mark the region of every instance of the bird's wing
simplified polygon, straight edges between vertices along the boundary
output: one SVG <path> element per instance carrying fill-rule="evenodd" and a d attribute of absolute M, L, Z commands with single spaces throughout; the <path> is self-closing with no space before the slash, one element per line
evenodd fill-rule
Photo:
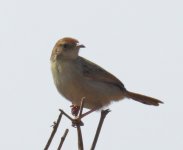
<path fill-rule="evenodd" d="M 82 57 L 77 58 L 79 59 L 80 64 L 82 67 L 82 72 L 84 77 L 88 79 L 97 81 L 101 82 L 105 82 L 119 87 L 121 90 L 125 90 L 125 88 L 122 82 L 113 75 L 107 71 L 105 70 L 101 67 L 86 59 Z"/>

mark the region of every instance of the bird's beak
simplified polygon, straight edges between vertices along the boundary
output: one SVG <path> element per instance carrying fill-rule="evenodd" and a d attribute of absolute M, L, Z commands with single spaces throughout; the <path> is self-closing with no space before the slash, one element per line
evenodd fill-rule
<path fill-rule="evenodd" d="M 77 47 L 80 48 L 84 48 L 86 47 L 82 44 L 77 44 Z"/>

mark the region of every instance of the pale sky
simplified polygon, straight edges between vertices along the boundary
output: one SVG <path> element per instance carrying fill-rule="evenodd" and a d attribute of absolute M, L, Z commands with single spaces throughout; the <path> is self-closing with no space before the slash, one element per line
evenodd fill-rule
<path fill-rule="evenodd" d="M 112 110 L 106 119 L 95 150 L 108 150 L 112 149 L 117 150 L 166 150 L 183 150 L 183 116 L 183 95 L 182 97 L 183 78 L 183 1 L 179 0 L 155 0 L 151 1 L 143 0 L 94 0 L 90 1 L 82 0 L 33 0 L 29 1 L 21 0 L 1 0 L 0 11 L 0 48 L 1 52 L 0 59 L 1 76 L 0 81 L 0 99 L 1 103 L 0 108 L 0 150 L 39 150 L 43 149 L 52 130 L 51 126 L 52 122 L 56 120 L 59 114 L 58 108 L 61 108 L 70 114 L 70 102 L 58 94 L 52 79 L 49 60 L 52 49 L 57 40 L 66 36 L 77 38 L 86 48 L 81 50 L 80 55 L 100 65 L 120 79 L 125 85 L 128 90 L 155 97 L 160 99 L 166 103 L 158 107 L 148 106 L 132 101 L 126 99 L 117 103 L 114 103 L 108 107 Z M 63 118 L 50 149 L 55 150 L 59 143 L 60 138 L 67 127 L 70 130 L 63 147 L 64 150 L 77 150 L 77 138 L 76 129 L 71 127 L 71 123 L 67 120 Z M 90 148 L 99 118 L 100 114 L 96 112 L 83 119 L 85 125 L 82 129 L 84 141 L 84 146 L 86 150 Z"/>

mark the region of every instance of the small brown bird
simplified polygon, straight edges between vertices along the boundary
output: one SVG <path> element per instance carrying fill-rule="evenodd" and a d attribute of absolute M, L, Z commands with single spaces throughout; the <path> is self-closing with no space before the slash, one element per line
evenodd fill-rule
<path fill-rule="evenodd" d="M 71 38 L 65 37 L 67 38 L 60 39 L 55 45 L 52 52 L 50 60 L 51 60 L 51 68 L 53 76 L 54 82 L 60 94 L 70 101 L 71 101 L 73 105 L 79 106 L 82 98 L 84 97 L 86 98 L 84 107 L 90 109 L 99 109 L 110 104 L 113 101 L 117 101 L 121 100 L 125 98 L 129 98 L 144 104 L 157 106 L 163 102 L 157 99 L 147 96 L 132 92 L 128 91 L 124 86 L 122 82 L 113 75 L 108 72 L 101 67 L 94 63 L 78 55 L 80 48 L 84 48 L 84 45 L 79 44 L 78 40 Z"/>

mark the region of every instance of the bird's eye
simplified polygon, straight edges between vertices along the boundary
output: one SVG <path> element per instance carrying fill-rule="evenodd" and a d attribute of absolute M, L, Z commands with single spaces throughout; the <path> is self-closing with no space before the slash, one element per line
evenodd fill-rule
<path fill-rule="evenodd" d="M 64 48 L 69 48 L 69 44 L 66 44 L 66 43 L 61 46 Z"/>

